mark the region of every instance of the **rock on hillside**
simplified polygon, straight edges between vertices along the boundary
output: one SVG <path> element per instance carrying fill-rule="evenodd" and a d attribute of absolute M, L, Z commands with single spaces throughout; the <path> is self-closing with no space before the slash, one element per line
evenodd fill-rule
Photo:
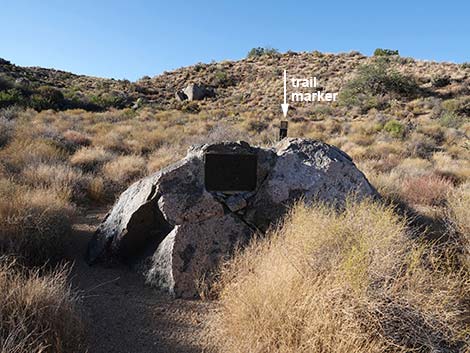
<path fill-rule="evenodd" d="M 377 196 L 376 191 L 345 153 L 334 147 L 318 141 L 298 139 L 285 139 L 273 148 L 267 149 L 251 146 L 244 142 L 229 142 L 197 146 L 190 149 L 184 159 L 161 171 L 132 184 L 120 197 L 94 235 L 89 245 L 87 256 L 90 263 L 115 259 L 141 264 L 148 283 L 168 291 L 176 296 L 190 298 L 198 295 L 196 281 L 203 276 L 209 276 L 219 262 L 229 256 L 236 247 L 247 243 L 254 232 L 265 231 L 281 217 L 292 203 L 301 198 L 308 202 L 318 200 L 339 206 L 343 204 L 349 194 L 354 193 L 359 198 Z M 256 182 L 251 191 L 230 192 L 206 191 L 205 159 L 209 154 L 256 156 Z"/>

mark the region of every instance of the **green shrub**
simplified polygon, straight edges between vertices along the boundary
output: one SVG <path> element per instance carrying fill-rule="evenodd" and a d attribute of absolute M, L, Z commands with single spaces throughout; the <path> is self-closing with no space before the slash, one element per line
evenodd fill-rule
<path fill-rule="evenodd" d="M 442 103 L 442 107 L 446 110 L 453 112 L 460 115 L 470 116 L 470 97 L 462 97 L 458 98 L 452 99 L 447 100 Z"/>
<path fill-rule="evenodd" d="M 398 72 L 390 68 L 390 63 L 385 58 L 381 58 L 370 64 L 359 67 L 356 77 L 347 83 L 340 94 L 340 103 L 347 106 L 358 106 L 366 111 L 371 108 L 375 108 L 380 109 L 385 107 L 389 98 L 394 98 L 400 96 L 410 97 L 415 95 L 418 89 L 418 85 L 413 77 L 405 76 Z"/>
<path fill-rule="evenodd" d="M 401 138 L 404 136 L 405 132 L 405 127 L 403 124 L 396 120 L 389 120 L 384 126 L 383 130 L 390 134 L 392 137 L 397 138 Z"/>
<path fill-rule="evenodd" d="M 106 92 L 98 95 L 94 95 L 90 97 L 90 101 L 103 109 L 114 108 L 120 109 L 125 108 L 128 104 L 128 100 L 126 95 L 122 92 Z"/>
<path fill-rule="evenodd" d="M 249 52 L 247 56 L 248 58 L 252 58 L 259 57 L 266 55 L 270 56 L 274 56 L 278 54 L 279 54 L 278 50 L 273 48 L 268 47 L 264 48 L 262 47 L 258 47 L 256 48 L 252 48 Z"/>
<path fill-rule="evenodd" d="M 14 105 L 20 105 L 24 103 L 25 99 L 23 95 L 22 91 L 16 88 L 12 88 L 4 91 L 0 91 L 0 108 L 3 108 Z"/>
<path fill-rule="evenodd" d="M 211 84 L 216 87 L 226 87 L 233 86 L 235 83 L 235 79 L 227 74 L 225 71 L 219 70 L 220 71 L 216 71 L 213 77 Z"/>
<path fill-rule="evenodd" d="M 40 86 L 31 97 L 31 107 L 39 111 L 49 109 L 54 109 L 56 110 L 62 108 L 64 104 L 64 96 L 62 92 L 58 89 L 50 86 Z"/>
<path fill-rule="evenodd" d="M 439 120 L 440 124 L 445 127 L 452 128 L 457 128 L 461 126 L 464 122 L 468 121 L 468 118 L 465 117 L 460 115 L 455 112 L 451 111 L 444 111 Z"/>
<path fill-rule="evenodd" d="M 390 56 L 399 55 L 399 51 L 398 50 L 394 50 L 388 49 L 377 48 L 374 52 L 374 56 Z"/>
<path fill-rule="evenodd" d="M 8 76 L 4 75 L 0 75 L 0 91 L 2 91 L 13 88 L 14 86 L 13 82 L 11 80 Z"/>

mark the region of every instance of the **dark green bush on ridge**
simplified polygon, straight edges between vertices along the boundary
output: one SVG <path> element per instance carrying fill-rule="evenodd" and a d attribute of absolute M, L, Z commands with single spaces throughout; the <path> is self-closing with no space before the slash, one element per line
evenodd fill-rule
<path fill-rule="evenodd" d="M 279 54 L 279 52 L 277 49 L 266 47 L 267 48 L 260 47 L 256 47 L 258 48 L 252 48 L 249 52 L 247 56 L 247 58 L 252 58 L 259 57 L 267 55 L 268 56 L 274 56 Z"/>
<path fill-rule="evenodd" d="M 398 50 L 394 50 L 388 49 L 377 48 L 374 52 L 374 56 L 390 56 L 399 55 L 399 51 Z"/>

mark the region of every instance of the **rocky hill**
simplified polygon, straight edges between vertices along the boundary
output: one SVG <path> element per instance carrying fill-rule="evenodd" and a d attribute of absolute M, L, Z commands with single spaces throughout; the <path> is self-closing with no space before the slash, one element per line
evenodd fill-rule
<path fill-rule="evenodd" d="M 372 108 L 386 109 L 391 101 L 402 103 L 421 97 L 433 97 L 443 99 L 468 97 L 470 93 L 470 65 L 421 61 L 397 56 L 367 57 L 357 52 L 341 54 L 325 54 L 318 52 L 297 53 L 289 52 L 285 54 L 272 53 L 260 55 L 237 61 L 193 65 L 153 77 L 144 77 L 134 82 L 77 75 L 63 71 L 33 67 L 20 67 L 0 59 L 0 107 L 16 104 L 28 105 L 39 110 L 50 108 L 61 110 L 71 108 L 83 108 L 87 110 L 102 110 L 113 107 L 117 108 L 132 107 L 139 100 L 139 105 L 151 105 L 160 110 L 179 109 L 189 112 L 208 111 L 228 116 L 251 112 L 271 117 L 279 113 L 282 100 L 283 70 L 286 69 L 290 77 L 317 77 L 320 89 L 327 91 L 343 91 L 367 66 L 371 71 L 379 59 L 387 64 L 372 73 L 380 75 L 380 70 L 388 72 L 392 77 L 388 89 L 370 92 L 380 102 L 358 102 L 351 104 L 349 97 L 340 97 L 339 102 L 322 109 L 322 104 L 300 104 L 293 107 L 292 117 L 312 117 L 326 108 L 331 115 L 331 108 L 345 106 L 349 108 L 333 111 L 333 114 L 360 113 Z M 215 96 L 196 102 L 180 102 L 174 94 L 192 82 L 213 89 Z M 367 87 L 373 89 L 374 82 L 365 80 L 364 87 L 355 90 L 363 94 Z M 414 84 L 413 90 L 400 90 L 395 87 L 410 82 Z M 351 106 L 359 106 L 359 110 L 350 110 Z"/>

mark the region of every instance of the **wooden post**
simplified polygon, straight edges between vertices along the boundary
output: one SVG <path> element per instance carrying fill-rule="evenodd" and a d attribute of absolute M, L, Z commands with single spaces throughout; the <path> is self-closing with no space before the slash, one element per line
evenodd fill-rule
<path fill-rule="evenodd" d="M 283 121 L 280 122 L 279 139 L 279 141 L 287 137 L 288 127 L 288 121 L 283 120 Z"/>

